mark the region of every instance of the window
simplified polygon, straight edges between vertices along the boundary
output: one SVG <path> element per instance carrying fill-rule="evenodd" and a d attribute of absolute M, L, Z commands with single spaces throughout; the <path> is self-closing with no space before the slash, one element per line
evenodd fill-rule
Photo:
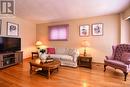
<path fill-rule="evenodd" d="M 63 24 L 65 25 L 61 25 L 49 26 L 49 40 L 54 41 L 60 41 L 58 40 L 62 41 L 66 41 L 68 38 L 68 29 L 69 25 L 67 24 Z"/>

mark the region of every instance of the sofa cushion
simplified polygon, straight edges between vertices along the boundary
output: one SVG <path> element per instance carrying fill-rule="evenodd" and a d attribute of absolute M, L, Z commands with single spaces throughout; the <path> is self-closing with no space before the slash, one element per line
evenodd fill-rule
<path fill-rule="evenodd" d="M 55 54 L 55 48 L 47 48 L 47 54 Z"/>
<path fill-rule="evenodd" d="M 60 59 L 61 56 L 58 54 L 50 54 L 49 56 L 52 58 L 56 59 Z"/>
<path fill-rule="evenodd" d="M 128 65 L 123 62 L 116 60 L 105 60 L 105 64 L 106 64 L 115 68 L 118 68 L 124 70 L 122 71 L 126 71 L 128 69 L 129 65 Z"/>
<path fill-rule="evenodd" d="M 65 49 L 67 48 L 56 48 L 55 52 L 57 53 L 55 54 L 65 54 Z"/>
<path fill-rule="evenodd" d="M 68 55 L 55 54 L 50 54 L 50 57 L 57 59 L 59 59 L 69 61 L 73 61 L 73 57 Z"/>
<path fill-rule="evenodd" d="M 62 60 L 69 61 L 73 61 L 73 57 L 68 55 L 62 55 L 60 59 Z"/>

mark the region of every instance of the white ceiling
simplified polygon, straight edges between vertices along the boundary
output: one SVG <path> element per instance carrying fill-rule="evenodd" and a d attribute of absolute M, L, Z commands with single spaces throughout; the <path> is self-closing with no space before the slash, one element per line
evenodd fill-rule
<path fill-rule="evenodd" d="M 33 21 L 37 23 L 53 22 L 56 21 L 67 20 L 72 19 L 85 18 L 94 16 L 98 16 L 112 14 L 119 13 L 124 10 L 130 6 L 130 0 L 15 0 L 16 4 L 16 15 L 23 18 Z"/>

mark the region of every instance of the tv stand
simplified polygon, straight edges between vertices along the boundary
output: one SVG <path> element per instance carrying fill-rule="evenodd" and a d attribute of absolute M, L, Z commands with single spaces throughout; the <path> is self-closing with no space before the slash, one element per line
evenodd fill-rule
<path fill-rule="evenodd" d="M 1 53 L 0 54 L 0 69 L 3 68 L 11 66 L 19 63 L 23 62 L 23 52 L 21 51 L 17 51 L 15 52 Z"/>

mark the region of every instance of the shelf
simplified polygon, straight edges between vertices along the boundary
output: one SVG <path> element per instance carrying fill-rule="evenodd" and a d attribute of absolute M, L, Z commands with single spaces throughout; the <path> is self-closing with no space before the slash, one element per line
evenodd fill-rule
<path fill-rule="evenodd" d="M 0 54 L 0 62 L 1 60 L 0 64 L 0 68 L 3 68 L 11 66 L 22 62 L 23 60 L 23 52 L 21 51 L 17 51 L 19 52 L 16 52 L 12 53 L 14 52 L 8 53 L 4 53 Z"/>
<path fill-rule="evenodd" d="M 92 57 L 80 56 L 78 58 L 78 66 L 81 66 L 86 67 L 91 69 L 92 67 Z"/>

